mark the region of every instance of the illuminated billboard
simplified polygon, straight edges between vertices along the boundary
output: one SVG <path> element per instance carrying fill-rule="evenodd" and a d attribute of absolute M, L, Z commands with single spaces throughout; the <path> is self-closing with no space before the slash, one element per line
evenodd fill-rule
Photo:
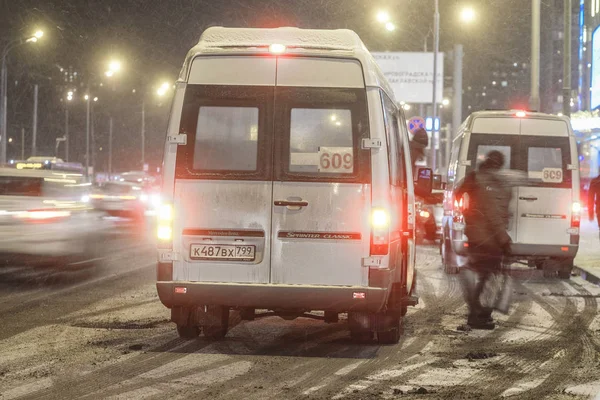
<path fill-rule="evenodd" d="M 592 56 L 591 79 L 591 109 L 595 109 L 600 106 L 600 27 L 597 27 L 594 31 L 592 35 Z"/>

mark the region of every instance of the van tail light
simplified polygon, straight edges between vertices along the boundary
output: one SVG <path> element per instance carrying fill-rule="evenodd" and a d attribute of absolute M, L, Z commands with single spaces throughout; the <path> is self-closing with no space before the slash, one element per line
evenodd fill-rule
<path fill-rule="evenodd" d="M 55 222 L 69 218 L 71 215 L 70 211 L 65 210 L 45 209 L 35 209 L 33 210 L 23 211 L 15 214 L 14 217 L 19 220 L 30 223 L 48 223 Z"/>
<path fill-rule="evenodd" d="M 161 205 L 158 209 L 157 216 L 157 238 L 162 242 L 171 242 L 172 238 L 173 206 L 170 204 L 166 203 Z"/>
<path fill-rule="evenodd" d="M 387 255 L 389 251 L 389 234 L 390 220 L 389 213 L 384 209 L 376 208 L 372 210 L 371 219 L 371 232 L 370 255 Z"/>
<path fill-rule="evenodd" d="M 574 202 L 572 205 L 571 227 L 578 228 L 580 227 L 581 217 L 581 204 L 578 202 Z"/>
<path fill-rule="evenodd" d="M 463 213 L 465 209 L 465 203 L 463 198 L 462 197 L 459 199 L 455 199 L 454 202 L 453 213 L 453 217 L 455 222 L 463 222 Z"/>

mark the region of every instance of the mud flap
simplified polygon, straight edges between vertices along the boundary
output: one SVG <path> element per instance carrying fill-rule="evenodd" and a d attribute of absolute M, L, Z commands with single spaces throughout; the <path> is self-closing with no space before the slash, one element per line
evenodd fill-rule
<path fill-rule="evenodd" d="M 192 321 L 192 315 L 193 313 L 191 307 L 183 307 L 180 306 L 176 307 L 171 307 L 171 321 L 175 323 L 179 326 L 189 326 Z"/>

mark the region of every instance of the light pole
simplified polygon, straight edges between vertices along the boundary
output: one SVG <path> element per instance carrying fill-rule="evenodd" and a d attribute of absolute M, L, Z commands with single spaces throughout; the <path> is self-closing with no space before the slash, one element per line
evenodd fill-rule
<path fill-rule="evenodd" d="M 571 22 L 572 5 L 571 0 L 564 0 L 564 30 L 563 41 L 564 39 L 563 48 L 563 115 L 570 117 L 571 111 L 571 30 L 572 20 Z"/>
<path fill-rule="evenodd" d="M 0 77 L 0 118 L 1 116 L 0 125 L 0 165 L 6 164 L 7 138 L 7 89 L 7 77 L 8 73 L 7 68 L 7 58 L 10 51 L 14 48 L 27 43 L 35 43 L 44 35 L 43 31 L 38 30 L 31 36 L 24 38 L 20 38 L 9 42 L 2 51 L 2 63 Z"/>
<path fill-rule="evenodd" d="M 439 0 L 435 0 L 434 23 L 434 40 L 433 69 L 432 112 L 432 164 L 432 168 L 435 174 L 437 167 L 437 147 L 438 131 L 436 122 L 437 116 L 437 93 L 438 89 L 437 80 L 438 63 L 439 41 L 439 21 L 440 17 L 439 12 Z"/>
<path fill-rule="evenodd" d="M 65 140 L 65 161 L 69 162 L 69 103 L 72 101 L 73 97 L 73 91 L 68 91 L 67 96 L 65 104 L 65 136 L 64 134 Z"/>
<path fill-rule="evenodd" d="M 86 151 L 85 162 L 86 170 L 85 172 L 87 177 L 89 178 L 89 168 L 90 164 L 89 161 L 90 131 L 90 98 L 89 94 L 84 95 L 84 99 L 86 102 Z M 89 89 L 89 84 L 88 87 Z"/>
<path fill-rule="evenodd" d="M 532 0 L 532 22 L 531 27 L 532 27 L 531 50 L 531 86 L 530 109 L 534 111 L 540 111 L 540 105 L 539 83 L 540 77 L 540 26 L 541 0 Z"/>
<path fill-rule="evenodd" d="M 96 102 L 98 99 L 97 97 L 93 97 L 90 92 L 90 81 L 88 78 L 88 93 L 84 97 L 86 104 L 86 157 L 85 155 L 86 163 L 86 176 L 89 180 L 90 154 L 90 144 L 91 128 L 92 128 L 90 119 L 91 117 L 90 103 L 92 101 Z M 116 60 L 111 60 L 108 64 L 108 68 L 104 74 L 107 78 L 111 78 L 117 73 L 121 70 L 122 65 L 120 61 Z"/>

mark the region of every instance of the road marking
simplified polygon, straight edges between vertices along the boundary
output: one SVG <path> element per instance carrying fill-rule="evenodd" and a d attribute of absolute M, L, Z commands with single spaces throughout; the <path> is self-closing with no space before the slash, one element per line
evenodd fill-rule
<path fill-rule="evenodd" d="M 216 362 L 223 361 L 232 358 L 221 354 L 206 354 L 207 347 L 198 352 L 193 353 L 174 361 L 151 370 L 143 374 L 139 375 L 140 378 L 149 379 L 165 378 L 165 377 L 183 373 L 183 372 L 206 366 Z"/>
<path fill-rule="evenodd" d="M 31 393 L 49 388 L 53 385 L 52 378 L 48 377 L 20 386 L 16 387 L 12 389 L 4 391 L 1 395 L 2 400 L 7 400 L 22 397 Z"/>
<path fill-rule="evenodd" d="M 159 389 L 151 387 L 144 387 L 135 390 L 106 398 L 106 400 L 119 400 L 140 399 L 144 399 L 159 395 L 163 393 L 163 391 Z"/>
<path fill-rule="evenodd" d="M 227 381 L 249 372 L 253 365 L 253 363 L 249 361 L 240 361 L 217 368 L 195 374 L 182 378 L 178 378 L 176 382 L 197 386 L 206 386 Z"/>
<path fill-rule="evenodd" d="M 363 361 L 358 361 L 358 362 L 348 365 L 335 372 L 334 375 L 339 376 L 343 376 L 348 374 L 365 362 Z"/>
<path fill-rule="evenodd" d="M 374 374 L 369 375 L 367 378 L 350 385 L 341 392 L 332 398 L 334 400 L 343 399 L 348 395 L 355 392 L 364 390 L 381 381 L 387 381 L 396 378 L 416 369 L 417 369 L 432 363 L 438 360 L 438 358 L 433 358 L 420 363 L 410 365 L 397 369 L 382 370 Z"/>
<path fill-rule="evenodd" d="M 501 395 L 501 397 L 509 397 L 521 394 L 524 392 L 534 389 L 540 385 L 548 378 L 549 374 L 541 378 L 533 380 L 521 381 L 517 382 L 514 386 L 510 388 L 505 390 Z"/>
<path fill-rule="evenodd" d="M 478 369 L 467 367 L 459 367 L 451 369 L 433 368 L 414 378 L 409 381 L 407 385 L 422 386 L 436 386 L 447 387 L 459 385 L 481 371 Z"/>

